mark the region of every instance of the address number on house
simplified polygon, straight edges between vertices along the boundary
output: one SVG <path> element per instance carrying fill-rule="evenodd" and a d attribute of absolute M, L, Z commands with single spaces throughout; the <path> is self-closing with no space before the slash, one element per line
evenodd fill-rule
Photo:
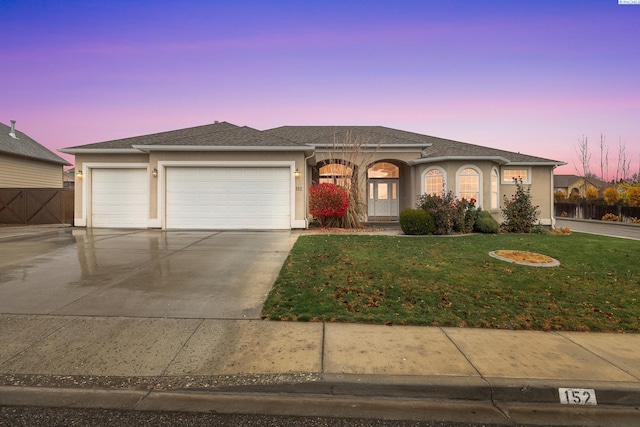
<path fill-rule="evenodd" d="M 571 388 L 559 388 L 559 396 L 561 404 L 576 405 L 597 405 L 595 390 L 593 389 Z"/>

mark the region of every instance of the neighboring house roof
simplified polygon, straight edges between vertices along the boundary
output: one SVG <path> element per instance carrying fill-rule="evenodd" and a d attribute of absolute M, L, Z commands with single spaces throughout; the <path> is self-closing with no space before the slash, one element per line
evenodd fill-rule
<path fill-rule="evenodd" d="M 583 178 L 577 175 L 554 175 L 554 188 L 567 188 L 571 187 Z M 608 184 L 600 179 L 593 177 L 588 177 L 583 179 L 588 183 L 599 189 L 606 187 Z"/>
<path fill-rule="evenodd" d="M 66 166 L 70 166 L 70 163 L 49 150 L 24 133 L 16 129 L 14 131 L 15 138 L 10 135 L 12 128 L 0 122 L 0 154 L 7 154 L 36 160 L 45 162 L 58 164 Z"/>
<path fill-rule="evenodd" d="M 173 151 L 180 150 L 185 151 L 213 149 L 282 149 L 313 150 L 308 146 L 274 136 L 246 126 L 241 127 L 225 122 L 218 122 L 211 124 L 190 128 L 96 143 L 62 149 L 61 152 L 74 153 L 103 151 L 156 151 L 169 150 Z"/>
<path fill-rule="evenodd" d="M 391 146 L 395 147 L 406 146 L 423 147 L 421 158 L 413 163 L 423 163 L 450 159 L 481 158 L 494 160 L 500 163 L 519 164 L 538 164 L 561 165 L 565 162 L 548 159 L 456 141 L 447 139 L 379 126 L 282 126 L 264 132 L 318 147 L 330 147 L 334 145 L 334 141 L 339 145 L 349 134 L 352 141 L 359 137 L 366 146 Z"/>
<path fill-rule="evenodd" d="M 554 187 L 557 188 L 567 188 L 581 178 L 582 177 L 580 177 L 576 175 L 554 175 Z"/>

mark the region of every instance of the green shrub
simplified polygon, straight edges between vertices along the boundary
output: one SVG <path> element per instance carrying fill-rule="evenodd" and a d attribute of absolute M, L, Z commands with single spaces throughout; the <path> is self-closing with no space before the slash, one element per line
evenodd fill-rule
<path fill-rule="evenodd" d="M 474 231 L 482 233 L 499 233 L 500 225 L 493 217 L 488 211 L 479 211 L 478 216 L 475 222 L 474 227 Z"/>
<path fill-rule="evenodd" d="M 514 179 L 516 186 L 516 193 L 512 196 L 511 200 L 504 198 L 504 206 L 502 213 L 505 219 L 502 225 L 507 232 L 524 233 L 531 233 L 537 220 L 538 212 L 537 206 L 534 206 L 531 201 L 530 188 L 525 189 L 521 179 Z"/>
<path fill-rule="evenodd" d="M 435 225 L 435 229 L 434 234 L 443 235 L 455 233 L 468 233 L 472 232 L 474 223 L 477 217 L 477 210 L 475 207 L 475 199 L 465 200 L 467 199 L 456 199 L 454 194 L 450 191 L 442 195 L 443 196 L 426 194 L 420 196 L 417 203 L 417 207 L 426 211 L 430 212 L 433 217 Z"/>
<path fill-rule="evenodd" d="M 430 212 L 420 209 L 413 209 L 409 208 L 402 211 L 400 215 L 400 223 L 403 233 L 409 235 L 424 235 L 433 234 L 435 227 L 434 219 Z"/>

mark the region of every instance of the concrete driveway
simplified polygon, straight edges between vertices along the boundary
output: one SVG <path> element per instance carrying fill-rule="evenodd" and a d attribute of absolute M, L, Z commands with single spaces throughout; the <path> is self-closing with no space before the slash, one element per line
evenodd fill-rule
<path fill-rule="evenodd" d="M 27 233 L 0 234 L 0 313 L 199 318 L 236 319 L 259 318 L 262 305 L 282 265 L 298 236 L 298 232 L 186 231 L 45 228 L 31 230 Z"/>

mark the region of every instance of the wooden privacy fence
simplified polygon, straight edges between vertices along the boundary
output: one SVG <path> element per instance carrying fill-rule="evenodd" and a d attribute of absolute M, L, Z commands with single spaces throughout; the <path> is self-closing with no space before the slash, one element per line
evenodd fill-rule
<path fill-rule="evenodd" d="M 605 214 L 609 213 L 614 214 L 620 217 L 620 221 L 625 222 L 633 218 L 640 218 L 640 207 L 621 206 L 617 205 L 611 206 L 604 205 L 586 204 L 558 203 L 556 202 L 554 206 L 556 218 L 564 217 L 580 219 L 591 219 L 600 220 Z"/>
<path fill-rule="evenodd" d="M 27 189 L 16 189 L 0 188 L 0 224 L 21 224 L 25 225 L 48 224 L 73 224 L 74 190 L 61 188 Z"/>

